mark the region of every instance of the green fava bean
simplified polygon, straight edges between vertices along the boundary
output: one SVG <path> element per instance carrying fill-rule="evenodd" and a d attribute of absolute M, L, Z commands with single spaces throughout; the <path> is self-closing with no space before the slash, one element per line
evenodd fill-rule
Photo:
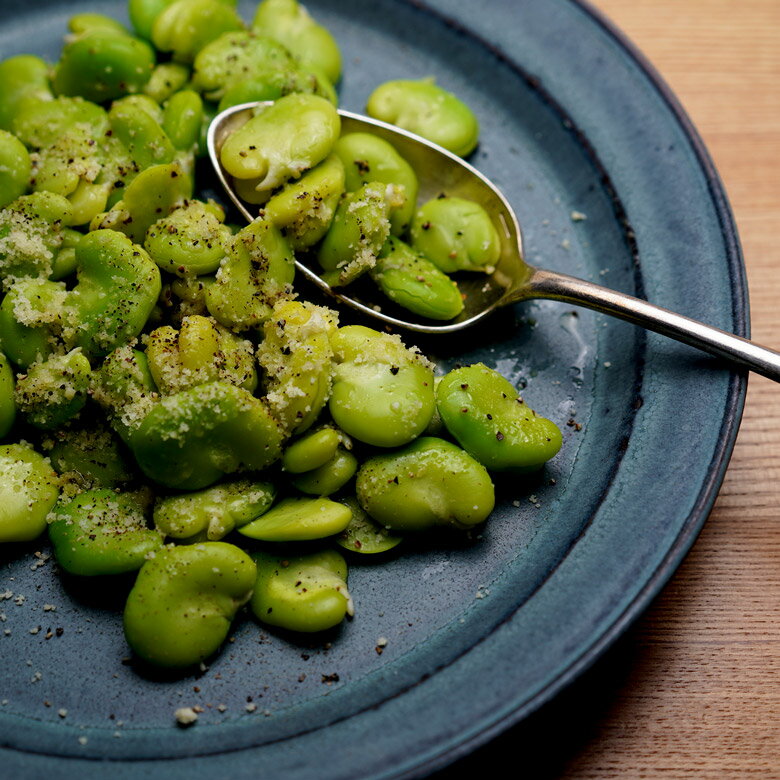
<path fill-rule="evenodd" d="M 463 311 L 464 302 L 457 284 L 425 257 L 418 253 L 399 239 L 391 236 L 383 248 L 374 267 L 370 272 L 371 277 L 389 299 L 410 311 L 430 319 L 441 320 L 452 319 Z"/>
<path fill-rule="evenodd" d="M 494 488 L 486 469 L 467 453 L 452 443 L 433 437 L 421 437 L 401 450 L 377 456 L 366 461 L 358 472 L 356 483 L 357 495 L 360 504 L 374 520 L 394 531 L 421 531 L 437 526 L 450 526 L 467 528 L 485 521 L 495 504 Z"/>
<path fill-rule="evenodd" d="M 341 196 L 345 188 L 344 166 L 337 155 L 331 154 L 322 162 L 303 175 L 299 180 L 289 183 L 278 193 L 270 198 L 263 207 L 266 217 L 284 232 L 292 248 L 296 251 L 313 246 L 326 234 L 332 222 Z"/>
<path fill-rule="evenodd" d="M 68 28 L 70 32 L 79 35 L 95 29 L 107 30 L 112 31 L 117 34 L 130 35 L 130 31 L 118 21 L 102 14 L 94 13 L 82 13 L 71 17 L 68 21 Z"/>
<path fill-rule="evenodd" d="M 159 13 L 153 22 L 151 39 L 157 49 L 164 52 L 171 52 L 173 60 L 190 64 L 199 52 L 209 43 L 225 33 L 243 29 L 243 23 L 234 8 L 229 4 L 220 0 L 176 0 Z"/>
<path fill-rule="evenodd" d="M 139 570 L 149 556 L 163 548 L 162 535 L 147 526 L 143 511 L 135 496 L 118 493 L 113 489 L 102 488 L 87 491 L 60 505 L 53 511 L 49 526 L 49 534 L 58 564 L 69 573 L 84 576 L 95 576 L 119 574 Z"/>
<path fill-rule="evenodd" d="M 318 496 L 327 496 L 335 493 L 347 484 L 354 476 L 358 468 L 358 462 L 356 457 L 346 450 L 339 448 L 334 456 L 326 463 L 315 469 L 299 475 L 291 481 L 293 486 L 303 493 Z"/>
<path fill-rule="evenodd" d="M 353 281 L 375 265 L 377 256 L 391 232 L 389 218 L 393 211 L 403 205 L 405 196 L 396 185 L 371 182 L 352 192 L 347 193 L 341 200 L 329 229 L 320 246 L 317 259 L 325 272 L 321 277 L 331 286 L 343 286 Z"/>
<path fill-rule="evenodd" d="M 347 527 L 351 516 L 351 510 L 343 504 L 324 498 L 285 498 L 257 519 L 238 529 L 239 533 L 249 538 L 272 542 L 289 542 L 322 539 L 339 533 Z"/>
<path fill-rule="evenodd" d="M 482 271 L 490 273 L 498 261 L 501 251 L 501 242 L 497 231 L 489 215 L 480 204 L 456 197 L 441 197 L 430 200 L 420 208 L 413 221 L 411 231 L 411 245 L 446 273 L 461 271 Z"/>
<path fill-rule="evenodd" d="M 92 27 L 66 43 L 53 74 L 52 85 L 57 95 L 76 96 L 98 103 L 140 91 L 149 79 L 155 64 L 154 53 L 147 43 L 128 34 L 103 26 Z"/>
<path fill-rule="evenodd" d="M 0 445 L 0 542 L 21 542 L 34 540 L 43 532 L 47 524 L 47 516 L 55 504 L 59 495 L 59 479 L 47 461 L 30 447 L 19 444 Z"/>
<path fill-rule="evenodd" d="M 341 56 L 338 45 L 328 30 L 313 19 L 306 9 L 295 0 L 265 0 L 258 6 L 252 25 L 253 29 L 279 41 L 299 60 L 304 67 L 314 67 L 322 70 L 329 80 L 334 83 L 338 82 L 341 74 Z"/>
<path fill-rule="evenodd" d="M 166 134 L 160 123 L 161 116 L 159 106 L 148 97 L 139 95 L 114 102 L 108 115 L 113 134 L 126 148 L 140 170 L 144 170 L 154 166 L 170 163 L 175 159 L 176 151 L 173 144 Z"/>
<path fill-rule="evenodd" d="M 181 277 L 202 275 L 215 272 L 226 255 L 225 244 L 232 239 L 231 229 L 223 224 L 224 211 L 214 202 L 204 203 L 193 199 L 154 223 L 147 231 L 144 246 L 154 261 L 163 270 Z"/>
<path fill-rule="evenodd" d="M 203 102 L 199 94 L 192 90 L 183 90 L 173 95 L 167 102 L 164 108 L 163 129 L 175 148 L 186 151 L 194 149 L 198 141 L 204 114 L 203 109 Z"/>
<path fill-rule="evenodd" d="M 254 349 L 251 342 L 241 339 L 209 318 L 197 315 L 183 317 L 179 331 L 170 326 L 164 326 L 155 330 L 150 334 L 146 352 L 150 371 L 159 390 L 164 394 L 171 394 L 201 384 L 214 381 L 224 381 L 252 392 L 257 384 L 257 376 L 254 365 Z"/>
<path fill-rule="evenodd" d="M 235 482 L 218 485 L 199 492 L 162 498 L 157 501 L 154 510 L 154 521 L 157 528 L 167 536 L 188 542 L 211 541 L 219 540 L 235 529 L 248 523 L 267 511 L 275 499 L 276 491 L 273 485 L 267 482 L 253 482 L 246 479 Z"/>
<path fill-rule="evenodd" d="M 347 586 L 347 566 L 342 556 L 335 551 L 329 550 L 303 556 L 282 558 L 264 553 L 255 553 L 253 557 L 257 566 L 257 579 L 250 605 L 253 614 L 263 623 L 294 631 L 310 633 L 325 630 L 339 624 L 345 616 L 354 614 L 354 608 Z"/>
<path fill-rule="evenodd" d="M 223 34 L 203 48 L 198 54 L 194 61 L 192 84 L 193 88 L 201 92 L 210 100 L 219 101 L 231 87 L 247 79 L 269 79 L 271 74 L 284 74 L 298 70 L 295 62 L 286 48 L 276 41 L 253 32 L 242 31 Z"/>
<path fill-rule="evenodd" d="M 24 145 L 12 134 L 0 128 L 0 208 L 4 207 L 24 194 L 29 185 L 32 167 L 30 157 Z"/>
<path fill-rule="evenodd" d="M 402 537 L 391 533 L 372 519 L 360 505 L 356 498 L 350 497 L 341 500 L 352 510 L 352 518 L 349 525 L 336 539 L 337 543 L 345 549 L 362 554 L 375 554 L 385 552 L 395 547 L 403 541 Z"/>
<path fill-rule="evenodd" d="M 53 100 L 49 82 L 49 67 L 45 61 L 38 57 L 24 54 L 16 56 L 0 61 L 0 129 L 14 131 L 14 120 L 17 114 L 27 106 L 39 102 Z"/>
<path fill-rule="evenodd" d="M 401 188 L 405 197 L 405 203 L 390 214 L 391 232 L 397 236 L 403 234 L 409 226 L 413 217 L 419 188 L 417 176 L 409 164 L 388 141 L 368 133 L 349 133 L 341 137 L 335 147 L 335 152 L 342 160 L 346 173 L 345 185 L 348 192 L 355 191 L 368 182 L 378 182 L 395 185 Z"/>
<path fill-rule="evenodd" d="M 159 296 L 161 285 L 159 269 L 142 248 L 134 244 L 123 234 L 109 230 L 100 230 L 84 235 L 76 248 L 78 282 L 68 302 L 76 314 L 76 321 L 74 341 L 89 356 L 102 356 L 139 335 L 145 324 Z"/>
<path fill-rule="evenodd" d="M 162 398 L 141 421 L 130 442 L 139 465 L 149 478 L 167 487 L 185 490 L 197 490 L 211 485 L 224 475 L 241 469 L 262 470 L 280 457 L 283 433 L 264 402 L 242 389 L 222 382 L 211 382 Z"/>
<path fill-rule="evenodd" d="M 22 369 L 46 359 L 61 343 L 58 335 L 62 328 L 64 307 L 69 296 L 64 284 L 38 279 L 20 279 L 12 285 L 0 305 L 0 346 L 10 360 Z"/>
<path fill-rule="evenodd" d="M 288 242 L 279 230 L 268 220 L 259 218 L 240 231 L 226 244 L 227 257 L 218 270 L 215 282 L 206 289 L 206 303 L 209 313 L 223 326 L 236 330 L 243 330 L 261 325 L 271 315 L 274 304 L 279 301 L 289 299 L 292 295 L 292 284 L 295 274 L 294 256 Z"/>
<path fill-rule="evenodd" d="M 199 663 L 215 652 L 226 638 L 232 621 L 239 608 L 251 598 L 256 578 L 256 566 L 250 557 L 237 547 L 223 542 L 207 542 L 198 544 L 164 548 L 144 564 L 128 597 L 124 612 L 124 628 L 126 639 L 135 653 L 147 662 L 164 667 L 186 667 Z"/>
<path fill-rule="evenodd" d="M 149 80 L 143 88 L 144 94 L 155 100 L 158 104 L 162 104 L 180 90 L 184 88 L 190 78 L 190 71 L 188 67 L 180 63 L 170 62 L 165 62 L 157 65 L 153 70 Z"/>
<path fill-rule="evenodd" d="M 15 384 L 14 375 L 10 363 L 4 354 L 0 351 L 0 439 L 6 436 L 13 426 L 16 415 L 16 406 L 14 398 L 14 392 Z"/>
<path fill-rule="evenodd" d="M 329 408 L 334 421 L 346 434 L 366 443 L 382 447 L 398 447 L 411 441 L 423 432 L 433 416 L 435 405 L 433 371 L 431 366 L 419 352 L 406 348 L 398 336 L 389 335 L 361 326 L 347 326 L 340 329 L 332 339 L 336 364 Z"/>
<path fill-rule="evenodd" d="M 75 430 L 71 428 L 55 433 L 56 440 L 48 454 L 51 462 L 58 474 L 64 475 L 86 490 L 96 488 L 114 488 L 130 481 L 132 474 L 115 438 L 107 428 L 100 425 Z"/>
<path fill-rule="evenodd" d="M 341 435 L 334 428 L 325 427 L 305 434 L 291 444 L 285 449 L 282 459 L 282 467 L 289 473 L 298 474 L 316 469 L 328 462 L 334 457 L 341 441 Z"/>
<path fill-rule="evenodd" d="M 152 32 L 152 28 L 155 20 L 164 9 L 171 4 L 175 0 L 129 0 L 128 7 L 128 11 L 131 22 L 138 35 L 147 40 L 151 40 Z"/>
<path fill-rule="evenodd" d="M 48 192 L 36 192 L 16 199 L 0 211 L 0 272 L 3 284 L 7 286 L 20 277 L 48 277 L 52 275 L 54 262 L 65 238 L 64 226 L 70 224 L 73 209 L 66 197 Z"/>
<path fill-rule="evenodd" d="M 369 116 L 385 121 L 422 136 L 458 155 L 465 156 L 471 153 L 478 143 L 479 127 L 475 115 L 463 102 L 430 80 L 399 80 L 385 83 L 377 88 L 369 97 L 366 109 Z"/>
<path fill-rule="evenodd" d="M 128 186 L 123 199 L 114 205 L 111 210 L 96 217 L 90 225 L 90 230 L 111 229 L 124 233 L 136 243 L 143 241 L 149 228 L 158 220 L 166 216 L 192 197 L 193 181 L 178 161 L 167 164 L 155 165 L 141 172 Z"/>
<path fill-rule="evenodd" d="M 222 147 L 220 159 L 226 171 L 237 179 L 252 180 L 258 192 L 269 192 L 289 179 L 298 177 L 328 156 L 337 140 L 340 130 L 340 118 L 334 106 L 325 99 L 315 95 L 292 94 L 283 97 L 260 112 L 227 138 Z"/>
<path fill-rule="evenodd" d="M 524 403 L 508 380 L 482 363 L 454 370 L 441 379 L 437 388 L 438 409 L 447 429 L 470 454 L 489 469 L 495 471 L 531 472 L 538 469 L 559 451 L 562 441 L 561 433 L 555 423 L 538 415 Z"/>
<path fill-rule="evenodd" d="M 312 425 L 327 402 L 330 389 L 332 350 L 330 336 L 336 332 L 337 317 L 332 310 L 312 304 L 295 301 L 284 301 L 274 307 L 273 314 L 264 325 L 264 339 L 257 352 L 257 359 L 265 373 L 268 402 L 275 416 L 289 433 L 299 433 Z"/>
<path fill-rule="evenodd" d="M 85 404 L 90 383 L 91 368 L 88 360 L 78 348 L 63 356 L 51 356 L 45 361 L 33 364 L 24 375 L 20 375 L 16 387 L 16 401 L 19 411 L 23 413 L 27 421 L 36 427 L 46 429 L 58 428 L 77 414 Z"/>
<path fill-rule="evenodd" d="M 323 75 L 291 65 L 291 67 L 263 70 L 239 81 L 231 82 L 220 98 L 218 108 L 220 112 L 232 106 L 247 103 L 269 101 L 275 101 L 288 94 L 301 93 L 319 95 L 334 105 L 338 102 L 337 94 L 333 86 Z"/>

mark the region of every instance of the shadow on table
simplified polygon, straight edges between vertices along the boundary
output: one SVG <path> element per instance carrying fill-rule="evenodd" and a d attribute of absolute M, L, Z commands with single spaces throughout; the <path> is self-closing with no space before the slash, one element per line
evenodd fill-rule
<path fill-rule="evenodd" d="M 502 733 L 492 741 L 451 765 L 430 776 L 430 780 L 449 780 L 479 777 L 497 770 L 506 778 L 521 777 L 525 780 L 552 780 L 575 768 L 578 758 L 594 740 L 598 739 L 606 727 L 611 712 L 621 705 L 622 693 L 641 672 L 641 668 L 652 664 L 653 647 L 641 640 L 641 625 L 629 631 L 591 668 L 558 696 L 524 721 Z"/>

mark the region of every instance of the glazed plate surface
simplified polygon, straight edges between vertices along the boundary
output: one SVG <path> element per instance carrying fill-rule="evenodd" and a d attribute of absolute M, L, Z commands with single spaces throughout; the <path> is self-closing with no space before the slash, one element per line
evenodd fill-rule
<path fill-rule="evenodd" d="M 349 575 L 357 616 L 327 637 L 300 641 L 241 618 L 222 653 L 197 677 L 151 679 L 131 663 L 121 629 L 121 600 L 104 585 L 87 587 L 56 575 L 46 543 L 1 552 L 0 592 L 14 594 L 0 602 L 0 760 L 8 777 L 110 775 L 114 778 L 384 778 L 422 775 L 464 753 L 537 708 L 588 666 L 645 607 L 678 565 L 710 511 L 731 452 L 744 401 L 745 378 L 686 348 L 618 322 L 556 303 L 539 301 L 502 312 L 470 334 L 441 340 L 405 338 L 437 358 L 442 367 L 483 360 L 520 386 L 527 403 L 562 426 L 565 439 L 561 454 L 534 480 L 499 480 L 497 511 L 475 538 L 403 547 L 383 561 L 355 559 Z M 748 334 L 746 290 L 739 247 L 728 205 L 708 157 L 675 101 L 623 38 L 576 0 L 372 0 L 310 0 L 309 9 L 335 34 L 345 56 L 340 105 L 361 112 L 371 89 L 387 79 L 432 76 L 471 105 L 482 123 L 482 141 L 471 161 L 503 189 L 519 215 L 529 262 L 618 288 L 738 334 Z M 1 0 L 0 59 L 25 51 L 56 59 L 68 18 L 78 8 L 126 19 L 123 1 Z M 183 731 L 172 720 L 176 707 L 202 705 L 198 725 Z M 244 18 L 251 18 L 251 4 L 240 3 Z"/>

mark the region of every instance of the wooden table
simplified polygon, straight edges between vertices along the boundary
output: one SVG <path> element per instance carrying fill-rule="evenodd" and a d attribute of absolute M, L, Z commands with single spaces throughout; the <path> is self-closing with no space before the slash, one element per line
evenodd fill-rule
<path fill-rule="evenodd" d="M 780 778 L 780 384 L 752 375 L 739 437 L 717 503 L 690 555 L 644 617 L 589 673 L 538 715 L 444 773 L 481 773 L 504 754 L 518 770 L 509 777 L 552 778 Z M 672 87 L 704 139 L 725 184 L 741 237 L 749 282 L 753 339 L 780 350 L 780 0 L 594 0 L 594 4 L 632 39 Z"/>

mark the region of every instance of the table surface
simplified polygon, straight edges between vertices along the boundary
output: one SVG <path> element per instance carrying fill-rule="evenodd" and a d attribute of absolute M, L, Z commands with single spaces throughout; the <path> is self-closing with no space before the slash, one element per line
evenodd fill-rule
<path fill-rule="evenodd" d="M 512 756 L 524 776 L 538 778 L 734 778 L 752 776 L 780 778 L 780 385 L 752 374 L 740 434 L 715 507 L 688 557 L 645 615 L 595 667 L 543 711 L 453 767 L 446 774 L 485 770 L 500 755 Z M 750 292 L 752 339 L 780 350 L 780 9 L 778 0 L 594 0 L 593 4 L 627 34 L 668 82 L 701 134 L 723 180 L 736 219 L 744 253 Z"/>

